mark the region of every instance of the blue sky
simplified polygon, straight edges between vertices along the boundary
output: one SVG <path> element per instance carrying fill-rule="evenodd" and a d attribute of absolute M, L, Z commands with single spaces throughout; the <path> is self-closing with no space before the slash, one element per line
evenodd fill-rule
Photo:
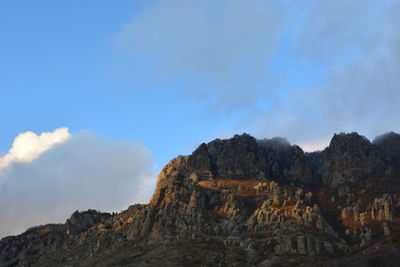
<path fill-rule="evenodd" d="M 2 151 L 7 151 L 14 137 L 20 132 L 29 130 L 37 132 L 48 131 L 61 126 L 68 126 L 73 133 L 85 129 L 90 129 L 102 136 L 121 139 L 135 139 L 145 141 L 156 137 L 155 129 L 149 126 L 158 123 L 153 110 L 155 102 L 146 100 L 149 96 L 142 90 L 135 90 L 135 87 L 145 86 L 145 81 L 139 85 L 119 80 L 114 73 L 114 68 L 119 68 L 113 57 L 113 35 L 121 29 L 121 25 L 129 21 L 142 7 L 141 1 L 121 1 L 115 6 L 107 4 L 108 1 L 85 1 L 85 5 L 78 1 L 44 1 L 35 3 L 31 1 L 2 3 L 0 10 L 2 39 L 0 52 L 2 61 L 0 65 L 2 76 L 0 84 L 3 102 L 1 106 L 1 113 L 6 115 L 0 129 L 1 133 L 0 146 Z M 147 113 L 147 121 L 140 113 Z M 148 128 L 147 133 L 143 134 L 143 128 Z"/>
<path fill-rule="evenodd" d="M 145 8 L 144 1 L 119 1 L 117 5 L 110 5 L 108 1 L 71 1 L 65 2 L 44 1 L 36 2 L 27 1 L 3 3 L 0 12 L 2 38 L 0 52 L 2 61 L 0 68 L 2 75 L 0 86 L 3 99 L 0 112 L 6 114 L 0 127 L 1 136 L 0 141 L 1 151 L 6 152 L 17 134 L 24 131 L 44 132 L 66 125 L 72 133 L 88 129 L 103 137 L 127 140 L 137 140 L 150 148 L 163 164 L 178 153 L 189 153 L 193 147 L 200 142 L 209 140 L 221 133 L 225 136 L 240 131 L 255 132 L 252 128 L 240 127 L 240 123 L 249 107 L 239 109 L 222 110 L 215 108 L 207 101 L 201 101 L 184 92 L 185 79 L 190 79 L 190 72 L 187 77 L 180 73 L 165 74 L 176 77 L 168 77 L 149 71 L 157 65 L 157 58 L 138 56 L 142 51 L 136 51 L 134 56 L 118 46 L 115 36 L 123 30 L 123 26 L 130 23 Z M 277 70 L 285 68 L 288 60 L 284 45 L 279 52 L 284 61 L 276 61 Z M 292 78 L 297 82 L 308 82 L 308 78 L 297 77 L 296 73 L 292 70 Z M 283 87 L 290 91 L 293 82 L 285 81 Z M 146 5 L 152 5 L 150 1 L 146 1 Z M 193 86 L 190 80 L 187 86 Z M 269 102 L 264 99 L 259 102 Z"/>
<path fill-rule="evenodd" d="M 47 209 L 64 210 L 59 217 L 48 216 L 48 220 L 61 221 L 75 208 L 90 208 L 93 203 L 85 200 L 85 188 L 91 191 L 91 178 L 99 175 L 99 190 L 106 190 L 109 177 L 129 176 L 139 187 L 132 186 L 132 193 L 141 197 L 111 203 L 106 209 L 113 210 L 123 208 L 131 202 L 147 200 L 151 194 L 157 172 L 171 159 L 180 154 L 189 154 L 201 143 L 217 138 L 227 138 L 236 133 L 247 132 L 259 138 L 282 136 L 308 150 L 325 148 L 334 133 L 357 131 L 371 139 L 388 131 L 400 131 L 400 79 L 398 75 L 400 56 L 400 1 L 396 0 L 319 0 L 283 0 L 269 1 L 255 0 L 187 1 L 183 0 L 87 1 L 41 1 L 4 1 L 0 3 L 0 112 L 3 116 L 0 125 L 0 161 L 0 189 L 9 206 L 32 201 L 21 197 L 29 187 L 22 178 L 33 170 L 42 184 L 53 184 L 56 193 L 61 182 L 54 182 L 48 173 L 55 175 L 72 170 L 75 178 L 70 181 L 65 175 L 58 178 L 72 186 L 82 186 L 82 199 L 78 204 L 72 201 L 68 207 L 52 206 Z M 108 162 L 120 166 L 121 172 L 114 168 L 102 171 L 110 176 L 100 175 L 95 166 L 108 166 Z M 17 229 L 0 229 L 0 234 L 15 232 L 40 221 L 28 221 Z M 123 186 L 124 177 L 114 183 Z M 0 212 L 6 212 L 0 201 Z M 86 182 L 83 173 L 91 177 Z M 85 151 L 87 159 L 79 156 Z M 44 193 L 37 187 L 37 195 Z"/>
<path fill-rule="evenodd" d="M 217 39 L 221 32 L 210 29 L 210 47 L 195 47 L 187 53 L 204 53 L 204 60 L 197 66 L 173 54 L 168 57 L 167 53 L 176 53 L 180 42 L 188 47 L 195 46 L 188 39 L 201 40 L 207 37 L 207 33 L 194 31 L 204 30 L 221 21 L 212 17 L 210 10 L 214 9 L 217 16 L 231 11 L 233 18 L 226 18 L 227 24 L 241 18 L 237 10 L 226 8 L 227 2 L 220 1 L 221 5 L 201 4 L 183 4 L 179 1 L 170 1 L 167 5 L 157 1 L 121 1 L 113 5 L 106 1 L 41 1 L 34 3 L 30 1 L 2 3 L 0 21 L 2 36 L 0 69 L 2 76 L 0 86 L 3 99 L 0 112 L 5 115 L 1 127 L 0 150 L 6 152 L 17 134 L 24 131 L 44 132 L 66 125 L 73 134 L 88 128 L 103 137 L 141 142 L 150 148 L 161 165 L 177 154 L 188 153 L 199 143 L 219 136 L 226 137 L 237 132 L 249 132 L 260 137 L 268 137 L 286 132 L 263 129 L 247 118 L 265 112 L 271 112 L 275 117 L 287 100 L 287 92 L 321 84 L 328 68 L 313 58 L 303 58 L 297 54 L 299 26 L 312 11 L 316 1 L 306 1 L 289 9 L 295 2 L 266 5 L 259 1 L 254 1 L 254 5 L 265 6 L 267 13 L 269 8 L 279 9 L 279 14 L 272 18 L 261 18 L 261 25 L 231 25 L 238 28 L 238 35 L 226 36 L 227 40 Z M 259 63 L 247 58 L 234 58 L 230 64 L 241 64 L 245 67 L 259 68 L 261 78 L 246 77 L 251 71 L 238 68 L 226 69 L 227 65 L 221 63 L 221 72 L 226 71 L 227 78 L 214 77 L 198 68 L 218 64 L 211 59 L 223 50 L 228 41 L 240 43 L 240 31 L 248 31 L 252 28 L 260 27 L 256 34 L 275 34 L 275 41 L 248 34 L 255 42 L 266 43 L 266 50 L 248 43 L 242 45 L 245 53 L 254 53 L 266 62 Z M 178 15 L 195 13 L 200 8 L 198 21 L 188 16 L 181 19 L 189 26 L 181 29 L 181 21 L 176 18 L 177 26 L 169 20 L 170 28 L 163 29 L 156 17 L 150 22 L 146 22 L 146 16 L 151 17 L 153 12 L 171 19 L 174 11 Z M 165 33 L 157 32 L 160 44 L 154 44 L 150 27 Z M 120 44 L 118 34 L 135 40 Z M 227 79 L 232 79 L 234 84 L 243 83 L 245 87 L 225 85 Z M 174 26 L 190 34 L 185 36 L 173 30 Z M 224 57 L 216 57 L 219 61 L 229 60 L 230 53 Z M 352 50 L 343 54 L 345 60 L 351 57 Z M 271 23 L 274 30 L 261 28 Z M 239 102 L 248 97 L 257 97 L 246 102 Z M 291 142 L 307 142 L 306 137 Z M 220 31 L 231 28 L 222 24 Z M 225 99 L 218 99 L 218 94 L 224 94 Z M 187 10 L 177 11 L 179 5 Z M 251 17 L 254 11 L 250 8 L 248 13 Z M 245 4 L 235 1 L 238 7 Z M 178 39 L 170 42 L 167 37 Z M 250 90 L 258 86 L 256 93 Z M 192 90 L 184 87 L 199 87 Z M 129 27 L 135 29 L 129 33 Z"/>
<path fill-rule="evenodd" d="M 149 147 L 162 165 L 179 153 L 189 153 L 197 143 L 208 140 L 219 132 L 227 131 L 231 135 L 236 129 L 236 124 L 241 117 L 244 110 L 224 112 L 210 108 L 208 103 L 199 101 L 182 92 L 182 78 L 160 78 L 145 69 L 152 69 L 158 59 L 136 58 L 117 47 L 115 35 L 139 13 L 144 9 L 144 2 L 150 6 L 152 1 L 119 1 L 117 5 L 113 5 L 108 1 L 37 1 L 3 2 L 0 9 L 1 40 L 0 45 L 1 60 L 0 69 L 1 74 L 0 88 L 3 100 L 0 111 L 4 116 L 1 125 L 0 149 L 5 153 L 18 133 L 26 131 L 43 132 L 67 125 L 72 133 L 88 129 L 105 138 L 139 141 Z"/>

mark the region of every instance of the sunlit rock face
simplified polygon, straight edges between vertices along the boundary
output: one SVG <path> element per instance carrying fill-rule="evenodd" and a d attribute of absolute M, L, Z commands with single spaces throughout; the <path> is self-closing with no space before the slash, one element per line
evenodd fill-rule
<path fill-rule="evenodd" d="M 36 227 L 19 236 L 3 238 L 0 242 L 0 262 L 4 265 L 72 266 L 77 265 L 99 266 L 122 265 L 157 266 L 161 265 L 194 266 L 341 266 L 368 266 L 369 262 L 380 265 L 399 263 L 400 235 L 400 174 L 399 170 L 400 142 L 399 135 L 392 133 L 382 136 L 371 142 L 356 133 L 335 135 L 327 148 L 322 152 L 305 153 L 297 146 L 291 145 L 283 138 L 258 140 L 246 134 L 236 135 L 230 139 L 213 141 L 207 144 L 201 144 L 190 156 L 178 156 L 166 165 L 159 176 L 153 197 L 147 205 L 136 204 L 117 214 L 110 214 L 91 211 L 74 213 L 65 224 Z"/>

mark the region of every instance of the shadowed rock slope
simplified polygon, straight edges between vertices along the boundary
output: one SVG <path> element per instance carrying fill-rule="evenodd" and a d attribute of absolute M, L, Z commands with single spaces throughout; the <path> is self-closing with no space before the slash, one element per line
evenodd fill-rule
<path fill-rule="evenodd" d="M 283 138 L 257 140 L 245 133 L 226 140 L 215 140 L 207 144 L 202 144 L 189 156 L 180 156 L 172 160 L 160 173 L 154 194 L 147 205 L 137 204 L 118 214 L 101 213 L 96 211 L 75 212 L 66 223 L 34 227 L 20 235 L 3 238 L 0 242 L 0 262 L 2 266 L 230 266 L 400 266 L 400 135 L 391 133 L 378 137 L 372 142 L 356 133 L 335 135 L 326 149 L 320 152 L 305 153 L 297 146 L 292 146 Z"/>

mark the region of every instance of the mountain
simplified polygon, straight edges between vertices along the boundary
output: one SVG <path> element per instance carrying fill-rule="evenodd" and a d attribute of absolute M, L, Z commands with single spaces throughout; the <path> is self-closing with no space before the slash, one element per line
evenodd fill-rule
<path fill-rule="evenodd" d="M 167 164 L 159 175 L 155 191 L 149 203 L 145 205 L 136 204 L 117 214 L 102 213 L 94 210 L 76 212 L 63 224 L 52 224 L 31 228 L 21 235 L 6 237 L 0 241 L 0 266 L 212 266 L 400 266 L 400 134 L 390 133 L 378 137 L 372 142 L 356 133 L 334 135 L 326 150 L 305 154 L 300 147 L 292 145 L 282 138 L 258 140 L 246 134 L 223 140 L 218 139 L 206 144 L 201 144 L 190 156 L 179 156 Z"/>

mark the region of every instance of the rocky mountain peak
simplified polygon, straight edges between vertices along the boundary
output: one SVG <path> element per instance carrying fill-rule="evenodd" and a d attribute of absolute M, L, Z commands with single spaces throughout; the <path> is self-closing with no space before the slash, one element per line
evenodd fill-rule
<path fill-rule="evenodd" d="M 335 135 L 327 148 L 323 151 L 305 154 L 299 147 L 282 138 L 257 140 L 248 134 L 236 135 L 229 139 L 218 139 L 201 145 L 190 155 L 176 157 L 165 166 L 159 175 L 154 193 L 149 203 L 144 205 L 133 205 L 118 214 L 103 213 L 91 210 L 84 212 L 75 212 L 64 224 L 35 227 L 18 236 L 5 238 L 0 241 L 0 265 L 9 266 L 51 266 L 56 265 L 117 266 L 128 265 L 151 266 L 163 265 L 224 266 L 346 266 L 357 263 L 361 266 L 368 266 L 369 261 L 383 265 L 389 260 L 400 259 L 400 170 L 400 135 L 392 133 L 379 137 L 372 142 L 357 133 Z"/>
<path fill-rule="evenodd" d="M 319 173 L 324 184 L 334 186 L 350 183 L 359 182 L 364 178 L 373 175 L 378 175 L 384 168 L 382 161 L 372 143 L 367 138 L 356 133 L 345 134 L 344 132 L 340 134 L 335 134 L 331 141 L 329 146 L 323 151 Z"/>
<path fill-rule="evenodd" d="M 217 139 L 207 144 L 200 145 L 193 154 L 189 156 L 188 167 L 193 174 L 201 180 L 214 179 L 242 179 L 246 180 L 250 179 L 265 180 L 279 180 L 287 182 L 300 182 L 308 183 L 307 179 L 310 175 L 310 171 L 306 163 L 305 156 L 302 150 L 297 146 L 291 146 L 289 142 L 282 138 L 278 138 L 257 140 L 246 133 L 242 135 L 236 135 L 232 138 L 223 140 Z"/>
<path fill-rule="evenodd" d="M 328 151 L 339 156 L 349 154 L 368 155 L 372 147 L 371 143 L 366 137 L 362 136 L 357 133 L 353 132 L 348 134 L 344 133 L 336 134 L 335 133 L 328 147 Z"/>

